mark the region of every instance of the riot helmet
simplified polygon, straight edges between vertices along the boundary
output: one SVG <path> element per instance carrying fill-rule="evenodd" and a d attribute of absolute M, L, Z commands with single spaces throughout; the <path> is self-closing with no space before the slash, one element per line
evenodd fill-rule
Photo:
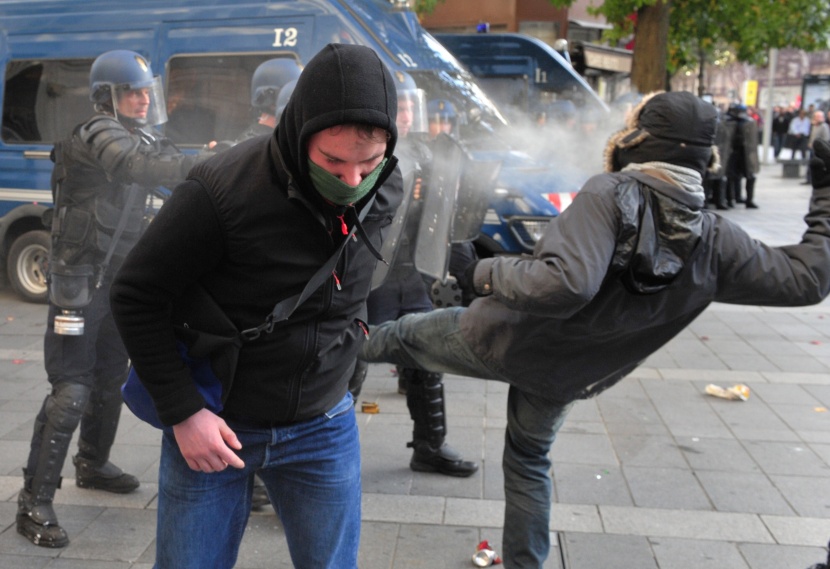
<path fill-rule="evenodd" d="M 149 62 L 140 54 L 127 50 L 116 50 L 103 53 L 93 62 L 90 72 L 90 97 L 97 110 L 113 113 L 119 121 L 129 126 L 153 126 L 163 124 L 168 120 L 160 77 L 153 75 Z"/>
<path fill-rule="evenodd" d="M 252 76 L 251 89 L 251 106 L 258 111 L 270 114 L 274 112 L 279 92 L 283 86 L 299 77 L 301 70 L 300 66 L 292 59 L 286 58 L 276 58 L 264 62 L 257 67 Z"/>
<path fill-rule="evenodd" d="M 439 133 L 453 134 L 457 123 L 457 114 L 454 106 L 450 101 L 443 99 L 434 99 L 428 102 L 428 116 L 430 137 L 435 138 Z"/>
<path fill-rule="evenodd" d="M 280 90 L 276 102 L 276 108 L 275 115 L 278 122 L 293 93 L 297 83 L 297 79 L 294 79 L 285 84 Z"/>
<path fill-rule="evenodd" d="M 427 133 L 426 117 L 426 99 L 425 92 L 418 88 L 414 80 L 408 73 L 401 71 L 395 71 L 393 75 L 397 92 L 397 114 L 396 123 L 399 137 L 403 138 L 410 134 Z"/>

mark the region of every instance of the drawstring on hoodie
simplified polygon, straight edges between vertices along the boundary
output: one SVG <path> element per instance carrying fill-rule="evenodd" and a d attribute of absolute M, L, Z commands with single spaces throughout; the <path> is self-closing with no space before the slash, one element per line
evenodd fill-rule
<path fill-rule="evenodd" d="M 357 236 L 359 235 L 361 239 L 375 258 L 388 266 L 388 263 L 382 256 L 369 239 L 361 223 L 361 217 L 357 216 L 353 230 L 354 232 L 351 236 L 354 241 L 358 241 Z M 348 240 L 349 232 L 345 219 L 346 211 L 343 214 L 334 216 L 341 221 L 341 230 Z M 341 282 L 335 270 L 332 270 L 332 274 L 337 290 L 342 290 Z M 364 207 L 370 207 L 374 200 L 374 197 L 371 202 Z"/>

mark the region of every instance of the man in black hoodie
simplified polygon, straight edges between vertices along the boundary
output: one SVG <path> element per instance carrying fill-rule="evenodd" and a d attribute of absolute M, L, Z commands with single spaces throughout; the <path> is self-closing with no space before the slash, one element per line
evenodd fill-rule
<path fill-rule="evenodd" d="M 283 524 L 294 567 L 356 567 L 361 513 L 359 437 L 348 383 L 365 333 L 365 302 L 382 239 L 401 200 L 401 177 L 393 156 L 396 140 L 396 94 L 392 77 L 375 52 L 366 47 L 330 44 L 308 63 L 272 137 L 248 139 L 192 170 L 186 181 L 177 187 L 126 261 L 112 287 L 112 310 L 133 364 L 154 401 L 164 428 L 160 467 L 156 564 L 160 568 L 233 567 L 249 513 L 254 472 L 260 475 Z M 209 411 L 176 350 L 170 315 L 171 304 L 193 283 L 200 283 L 241 331 L 259 325 L 278 301 L 298 293 L 345 240 L 345 248 L 331 276 L 283 322 L 242 346 L 232 388 L 220 414 Z"/>

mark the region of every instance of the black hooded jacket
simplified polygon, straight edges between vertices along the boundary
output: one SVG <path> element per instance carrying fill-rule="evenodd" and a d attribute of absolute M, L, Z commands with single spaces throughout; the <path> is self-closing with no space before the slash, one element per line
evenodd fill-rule
<path fill-rule="evenodd" d="M 177 187 L 119 271 L 111 292 L 113 313 L 132 362 L 154 400 L 163 424 L 176 425 L 205 406 L 176 350 L 170 315 L 172 302 L 195 281 L 199 280 L 240 330 L 260 325 L 278 301 L 298 293 L 343 241 L 340 217 L 352 228 L 362 207 L 371 202 L 371 208 L 361 224 L 370 242 L 377 251 L 401 199 L 401 177 L 392 153 L 396 142 L 396 95 L 391 75 L 371 48 L 332 44 L 323 49 L 306 67 L 274 134 L 245 141 L 191 170 L 186 182 Z M 364 333 L 361 326 L 376 257 L 359 236 L 347 244 L 335 270 L 341 289 L 331 277 L 295 311 L 291 318 L 242 348 L 233 387 L 222 415 L 258 425 L 284 424 L 310 418 L 331 409 L 344 396 Z M 308 140 L 313 133 L 343 123 L 361 123 L 383 128 L 392 134 L 385 154 L 390 158 L 374 189 L 355 207 L 331 206 L 314 189 L 308 176 Z"/>

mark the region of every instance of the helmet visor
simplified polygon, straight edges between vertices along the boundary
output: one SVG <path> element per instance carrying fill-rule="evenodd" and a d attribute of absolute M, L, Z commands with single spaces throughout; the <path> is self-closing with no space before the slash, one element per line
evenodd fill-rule
<path fill-rule="evenodd" d="M 113 108 L 118 119 L 127 119 L 143 126 L 156 126 L 167 122 L 166 106 L 160 77 L 156 76 L 151 83 L 138 86 L 131 84 L 118 85 L 111 89 L 113 100 Z"/>
<path fill-rule="evenodd" d="M 409 134 L 426 133 L 428 129 L 426 114 L 426 97 L 425 92 L 421 89 L 398 90 L 397 118 L 396 123 L 399 136 L 404 137 Z"/>

